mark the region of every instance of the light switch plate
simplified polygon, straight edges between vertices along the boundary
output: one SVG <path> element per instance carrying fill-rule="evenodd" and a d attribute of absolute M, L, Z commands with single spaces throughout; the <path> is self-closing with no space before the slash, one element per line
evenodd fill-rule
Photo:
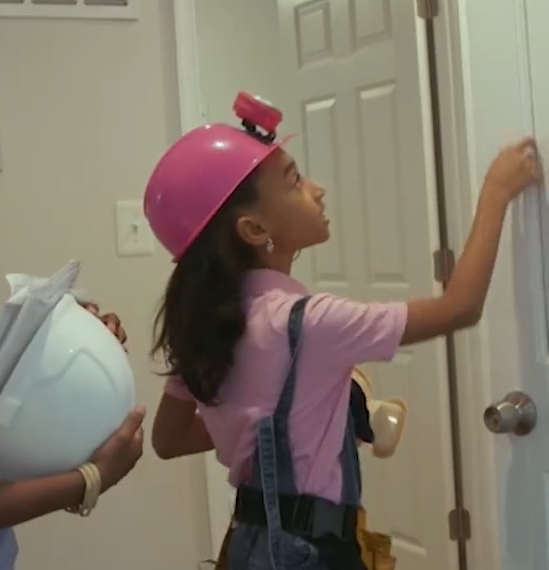
<path fill-rule="evenodd" d="M 129 256 L 147 256 L 154 253 L 154 237 L 143 212 L 143 203 L 139 200 L 123 200 L 116 203 L 116 238 L 117 254 L 122 257 Z"/>

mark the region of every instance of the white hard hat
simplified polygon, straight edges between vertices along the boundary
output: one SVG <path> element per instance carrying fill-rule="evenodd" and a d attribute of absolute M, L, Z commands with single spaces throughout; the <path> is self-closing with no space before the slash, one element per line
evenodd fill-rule
<path fill-rule="evenodd" d="M 372 382 L 369 376 L 360 369 L 354 368 L 352 374 L 352 378 L 359 386 L 364 394 L 370 418 L 370 425 L 374 434 L 374 441 L 370 446 L 373 456 L 380 458 L 387 458 L 393 456 L 400 441 L 402 436 L 408 410 L 406 402 L 401 399 L 375 400 L 374 398 Z M 358 442 L 359 446 L 362 442 Z"/>
<path fill-rule="evenodd" d="M 135 387 L 133 375 L 126 355 L 120 343 L 101 321 L 80 306 L 71 294 L 66 294 L 49 314 L 34 336 L 0 394 L 0 481 L 13 481 L 62 473 L 73 469 L 87 461 L 96 449 L 118 428 L 135 404 Z"/>

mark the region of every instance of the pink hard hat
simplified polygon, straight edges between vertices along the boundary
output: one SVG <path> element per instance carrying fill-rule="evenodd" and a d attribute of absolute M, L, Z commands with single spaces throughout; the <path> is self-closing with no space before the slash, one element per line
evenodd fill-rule
<path fill-rule="evenodd" d="M 144 198 L 144 212 L 154 234 L 177 262 L 243 180 L 276 149 L 285 141 L 274 141 L 274 129 L 282 117 L 279 112 L 265 103 L 241 92 L 233 107 L 247 129 L 236 128 L 225 124 L 204 125 L 191 131 L 180 138 L 160 159 L 147 185 Z M 268 125 L 271 130 L 262 136 L 254 126 Z M 276 122 L 274 112 L 278 118 Z"/>

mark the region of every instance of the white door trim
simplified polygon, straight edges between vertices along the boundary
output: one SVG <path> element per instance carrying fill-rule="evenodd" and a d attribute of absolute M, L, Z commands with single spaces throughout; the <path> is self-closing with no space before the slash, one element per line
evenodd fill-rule
<path fill-rule="evenodd" d="M 471 82 L 469 44 L 464 17 L 464 4 L 476 0 L 441 0 L 441 14 L 436 23 L 436 35 L 440 93 L 443 122 L 443 147 L 451 240 L 459 251 L 470 225 L 478 182 L 475 140 L 471 135 L 474 131 L 473 89 Z M 498 529 L 496 501 L 498 483 L 493 438 L 484 432 L 479 433 L 483 411 L 491 396 L 490 365 L 488 354 L 488 326 L 484 321 L 476 330 L 459 335 L 456 343 L 458 364 L 462 448 L 466 507 L 470 510 L 473 537 L 468 546 L 468 568 L 499 568 L 499 538 L 494 529 Z M 205 118 L 200 90 L 195 14 L 195 0 L 173 0 L 181 125 L 184 132 L 202 123 Z M 211 470 L 207 466 L 216 459 L 211 453 L 205 457 L 207 475 Z M 214 481 L 208 480 L 208 488 L 215 489 Z M 210 503 L 210 516 L 215 517 L 215 512 Z M 228 498 L 219 497 L 224 503 Z"/>
<path fill-rule="evenodd" d="M 435 34 L 437 54 L 437 69 L 442 122 L 442 137 L 445 190 L 450 243 L 457 253 L 461 251 L 469 231 L 482 178 L 477 173 L 476 138 L 471 136 L 474 125 L 474 105 L 471 82 L 469 44 L 463 4 L 470 0 L 440 0 L 440 15 L 435 21 Z M 476 329 L 455 335 L 457 368 L 464 503 L 471 516 L 472 537 L 467 546 L 468 568 L 500 568 L 500 538 L 497 531 L 497 499 L 498 477 L 493 436 L 484 429 L 482 419 L 485 407 L 491 401 L 491 388 L 488 323 L 484 319 Z"/>
<path fill-rule="evenodd" d="M 173 0 L 173 5 L 176 57 L 178 94 L 180 121 L 182 134 L 204 123 L 206 117 L 202 102 L 201 86 L 198 61 L 198 46 L 196 32 L 196 23 L 195 0 Z M 206 477 L 207 498 L 209 513 L 208 519 L 210 527 L 211 543 L 216 545 L 218 537 L 213 536 L 214 530 L 211 523 L 217 515 L 215 504 L 225 504 L 229 498 L 221 496 L 225 491 L 218 488 L 211 465 L 216 463 L 215 453 L 211 452 L 203 455 Z M 212 552 L 212 556 L 217 556 L 217 553 Z"/>
<path fill-rule="evenodd" d="M 199 68 L 196 20 L 195 0 L 173 0 L 173 6 L 177 70 L 177 80 L 179 95 L 179 108 L 181 128 L 183 133 L 194 128 L 204 122 L 205 114 L 202 105 L 203 98 L 201 92 L 201 86 Z"/>

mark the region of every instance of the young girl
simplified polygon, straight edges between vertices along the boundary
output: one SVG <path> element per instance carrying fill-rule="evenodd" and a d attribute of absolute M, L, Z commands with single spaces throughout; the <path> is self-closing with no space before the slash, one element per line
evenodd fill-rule
<path fill-rule="evenodd" d="M 62 509 L 73 509 L 83 503 L 87 486 L 87 482 L 81 472 L 75 471 L 64 474 L 32 480 L 9 483 L 0 481 L 0 570 L 14 570 L 15 561 L 17 554 L 17 545 L 12 527 L 22 523 Z M 118 431 L 89 459 L 95 465 L 99 473 L 102 493 L 115 485 L 129 473 L 141 456 L 143 444 L 143 434 L 141 426 L 144 418 L 144 410 L 139 408 L 130 413 Z M 115 314 L 100 316 L 97 306 L 91 304 L 86 306 L 89 311 L 97 315 L 124 345 L 126 339 L 126 334 Z"/>
<path fill-rule="evenodd" d="M 304 285 L 290 277 L 292 262 L 300 250 L 326 242 L 330 234 L 323 200 L 326 190 L 301 174 L 296 164 L 270 134 L 264 135 L 247 119 L 242 130 L 221 124 L 199 127 L 180 138 L 159 161 L 145 192 L 145 212 L 154 233 L 176 261 L 156 323 L 158 331 L 154 351 L 163 351 L 171 372 L 155 421 L 152 444 L 160 457 L 169 458 L 208 450 L 215 446 L 219 461 L 229 469 L 229 482 L 238 489 L 233 530 L 228 552 L 229 570 L 363 569 L 355 532 L 361 489 L 358 459 L 349 408 L 351 367 L 367 361 L 390 361 L 400 346 L 415 344 L 477 324 L 481 316 L 495 261 L 505 213 L 512 199 L 542 178 L 534 141 L 529 138 L 501 151 L 486 175 L 470 236 L 445 291 L 441 296 L 393 303 L 362 303 L 328 294 L 309 295 Z"/>

